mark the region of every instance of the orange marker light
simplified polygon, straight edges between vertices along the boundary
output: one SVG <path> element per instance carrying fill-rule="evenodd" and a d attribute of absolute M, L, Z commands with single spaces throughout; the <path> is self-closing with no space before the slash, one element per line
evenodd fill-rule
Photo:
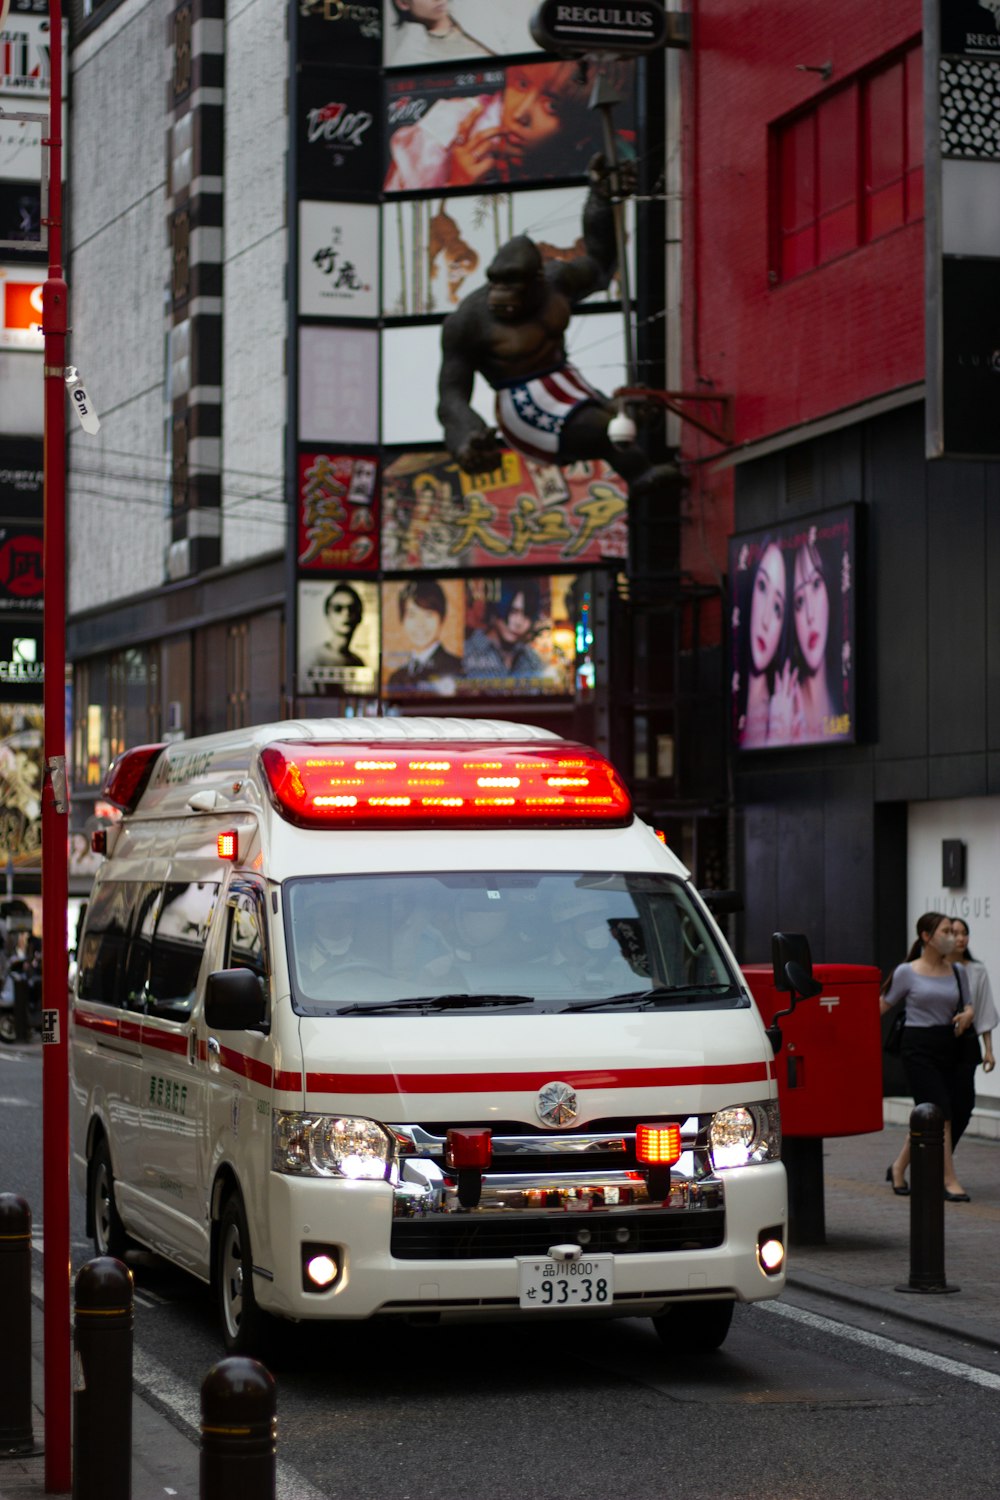
<path fill-rule="evenodd" d="M 217 849 L 218 857 L 223 860 L 236 861 L 238 854 L 238 835 L 236 831 L 221 832 L 217 837 Z"/>
<path fill-rule="evenodd" d="M 636 1130 L 636 1156 L 639 1161 L 649 1165 L 662 1166 L 673 1165 L 681 1157 L 681 1138 L 680 1127 L 676 1124 L 638 1124 Z"/>

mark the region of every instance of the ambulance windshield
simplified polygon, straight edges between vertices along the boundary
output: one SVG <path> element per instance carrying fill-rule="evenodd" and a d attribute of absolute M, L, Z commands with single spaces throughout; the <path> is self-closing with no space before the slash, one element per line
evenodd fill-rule
<path fill-rule="evenodd" d="M 735 1006 L 747 1003 L 708 920 L 679 879 L 656 873 L 505 872 L 300 878 L 286 882 L 284 896 L 295 1010 L 311 1015 L 461 1012 L 555 1012 L 610 1007 Z"/>

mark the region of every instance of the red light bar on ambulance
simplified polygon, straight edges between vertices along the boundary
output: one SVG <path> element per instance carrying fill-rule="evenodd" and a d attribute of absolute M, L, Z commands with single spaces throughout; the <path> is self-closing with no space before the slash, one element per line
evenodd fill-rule
<path fill-rule="evenodd" d="M 411 741 L 400 743 L 274 743 L 264 748 L 261 759 L 279 813 L 302 827 L 366 829 L 386 828 L 627 826 L 633 817 L 630 795 L 612 765 L 592 749 L 565 741 L 518 743 Z"/>
<path fill-rule="evenodd" d="M 139 746 L 125 751 L 112 762 L 105 779 L 102 791 L 105 798 L 123 811 L 130 812 L 134 810 L 147 786 L 154 766 L 162 750 L 166 748 L 164 743 Z"/>

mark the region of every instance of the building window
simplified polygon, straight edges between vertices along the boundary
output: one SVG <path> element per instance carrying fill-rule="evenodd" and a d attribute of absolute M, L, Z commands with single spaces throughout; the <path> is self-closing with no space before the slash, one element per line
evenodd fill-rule
<path fill-rule="evenodd" d="M 832 260 L 923 216 L 922 67 L 920 46 L 915 46 L 821 98 L 810 109 L 772 127 L 772 281 L 785 281 Z"/>

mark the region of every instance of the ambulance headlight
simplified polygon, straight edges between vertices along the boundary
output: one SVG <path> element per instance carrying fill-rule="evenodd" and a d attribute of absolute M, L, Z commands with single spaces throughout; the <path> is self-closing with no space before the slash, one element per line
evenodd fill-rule
<path fill-rule="evenodd" d="M 713 1165 L 716 1170 L 726 1169 L 779 1160 L 781 1147 L 780 1111 L 776 1099 L 720 1110 L 713 1115 L 709 1133 L 709 1141 Z"/>
<path fill-rule="evenodd" d="M 386 1176 L 392 1157 L 392 1143 L 389 1134 L 375 1121 L 363 1118 L 278 1111 L 273 1116 L 273 1170 L 284 1174 L 355 1179 L 381 1179 Z"/>

